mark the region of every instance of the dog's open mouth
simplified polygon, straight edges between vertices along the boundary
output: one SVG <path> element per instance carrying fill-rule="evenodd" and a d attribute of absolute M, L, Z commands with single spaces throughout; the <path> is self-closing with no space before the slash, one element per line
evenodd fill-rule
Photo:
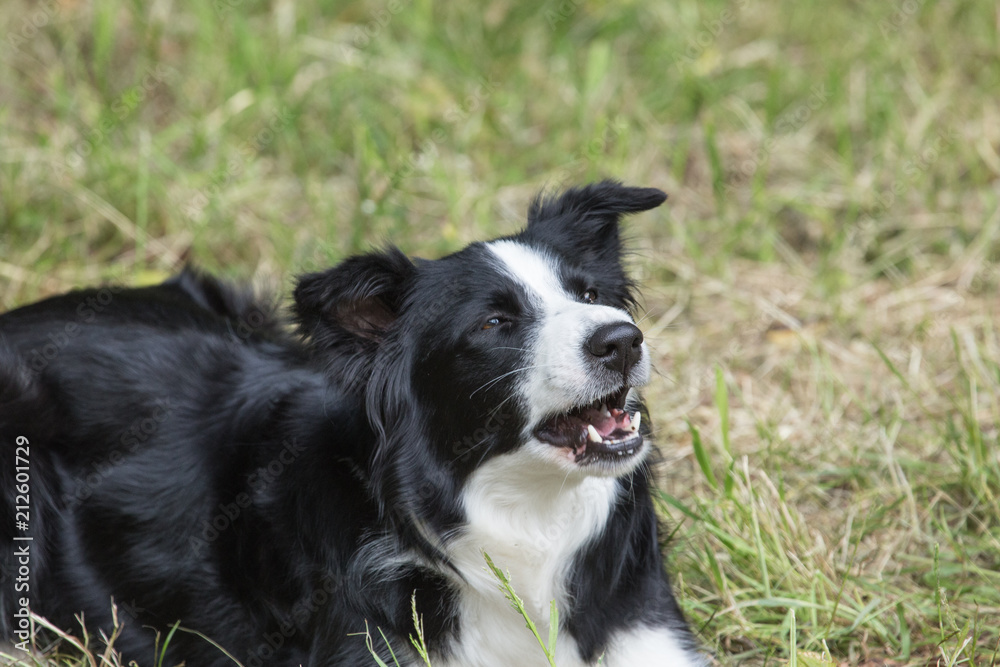
<path fill-rule="evenodd" d="M 602 460 L 619 460 L 633 456 L 641 450 L 642 438 L 639 429 L 641 415 L 638 410 L 631 416 L 625 409 L 625 401 L 630 387 L 626 386 L 587 405 L 577 407 L 565 413 L 554 416 L 541 424 L 534 433 L 538 439 L 554 446 L 572 449 L 577 464 L 584 464 Z"/>

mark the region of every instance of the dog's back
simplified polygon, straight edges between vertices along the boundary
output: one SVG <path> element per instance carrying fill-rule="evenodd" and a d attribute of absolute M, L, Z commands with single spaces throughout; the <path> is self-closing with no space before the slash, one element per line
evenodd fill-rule
<path fill-rule="evenodd" d="M 112 591 L 129 589 L 134 597 L 115 600 L 123 633 L 115 645 L 131 657 L 152 665 L 152 626 L 163 632 L 176 621 L 217 629 L 214 639 L 225 646 L 256 646 L 269 627 L 278 627 L 308 582 L 287 563 L 252 545 L 296 537 L 265 534 L 271 523 L 252 521 L 255 514 L 267 511 L 278 476 L 296 476 L 295 462 L 310 442 L 316 419 L 296 414 L 299 442 L 278 425 L 287 418 L 285 398 L 294 391 L 299 409 L 311 393 L 340 419 L 342 431 L 353 437 L 350 414 L 340 414 L 341 397 L 331 392 L 324 378 L 302 365 L 303 352 L 283 337 L 267 306 L 248 300 L 216 281 L 187 272 L 163 285 L 149 288 L 86 290 L 52 298 L 0 316 L 0 438 L 2 442 L 4 585 L 0 590 L 0 627 L 6 635 L 18 627 L 19 594 L 10 583 L 16 578 L 19 560 L 11 549 L 28 547 L 30 571 L 21 589 L 34 611 L 67 628 L 75 627 L 74 613 L 83 612 L 90 627 L 112 627 Z M 30 518 L 15 525 L 15 508 L 26 500 L 16 498 L 14 441 L 25 442 L 30 480 Z M 218 649 L 195 637 L 178 633 L 171 643 L 192 664 L 215 665 L 225 659 Z M 296 664 L 300 657 L 292 642 L 273 651 L 272 664 Z"/>

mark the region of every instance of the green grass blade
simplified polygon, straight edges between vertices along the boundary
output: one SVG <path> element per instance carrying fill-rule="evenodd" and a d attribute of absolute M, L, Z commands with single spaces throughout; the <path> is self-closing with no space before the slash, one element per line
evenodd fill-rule
<path fill-rule="evenodd" d="M 696 459 L 704 475 L 710 486 L 714 489 L 718 490 L 718 482 L 712 470 L 708 455 L 703 445 L 698 429 L 687 419 L 688 430 L 691 434 L 693 447 Z"/>
<path fill-rule="evenodd" d="M 733 455 L 730 438 L 729 410 L 728 393 L 722 368 L 717 366 L 716 371 L 715 401 L 720 417 L 720 426 L 723 449 L 729 456 L 732 460 Z"/>

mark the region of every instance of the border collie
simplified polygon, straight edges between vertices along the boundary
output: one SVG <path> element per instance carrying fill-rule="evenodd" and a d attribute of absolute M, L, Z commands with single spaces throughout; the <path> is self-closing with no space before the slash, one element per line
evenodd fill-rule
<path fill-rule="evenodd" d="M 650 376 L 650 354 L 633 319 L 635 287 L 623 270 L 619 218 L 661 205 L 664 192 L 605 181 L 534 199 L 523 231 L 433 260 L 409 259 L 396 248 L 353 257 L 326 271 L 301 276 L 294 292 L 294 333 L 271 304 L 189 269 L 158 287 L 77 290 L 0 315 L 0 456 L 2 488 L 0 631 L 16 645 L 26 640 L 25 607 L 72 631 L 80 613 L 90 631 L 111 634 L 113 600 L 122 630 L 115 644 L 125 657 L 149 667 L 175 624 L 199 632 L 173 632 L 163 664 L 233 665 L 219 645 L 247 666 L 362 666 L 375 664 L 363 637 L 367 626 L 382 659 L 392 662 L 383 636 L 403 665 L 424 664 L 411 645 L 416 606 L 434 667 L 545 666 L 546 656 L 485 567 L 484 552 L 507 574 L 543 638 L 549 636 L 551 600 L 558 611 L 555 657 L 558 667 L 706 665 L 670 591 L 651 494 L 649 419 L 636 391 Z"/>

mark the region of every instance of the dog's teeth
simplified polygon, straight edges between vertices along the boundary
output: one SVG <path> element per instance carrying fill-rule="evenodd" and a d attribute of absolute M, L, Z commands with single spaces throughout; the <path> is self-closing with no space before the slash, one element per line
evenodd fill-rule
<path fill-rule="evenodd" d="M 592 424 L 589 424 L 587 429 L 588 439 L 592 442 L 599 443 L 603 442 L 600 434 Z"/>
<path fill-rule="evenodd" d="M 632 418 L 630 426 L 630 430 L 633 432 L 637 432 L 639 428 L 641 420 L 641 414 L 638 410 Z"/>
<path fill-rule="evenodd" d="M 602 404 L 601 408 L 602 410 L 603 416 L 606 418 L 610 418 L 611 414 L 606 404 Z"/>
<path fill-rule="evenodd" d="M 628 449 L 627 452 L 628 455 L 630 455 L 634 454 L 635 450 L 633 449 Z"/>

